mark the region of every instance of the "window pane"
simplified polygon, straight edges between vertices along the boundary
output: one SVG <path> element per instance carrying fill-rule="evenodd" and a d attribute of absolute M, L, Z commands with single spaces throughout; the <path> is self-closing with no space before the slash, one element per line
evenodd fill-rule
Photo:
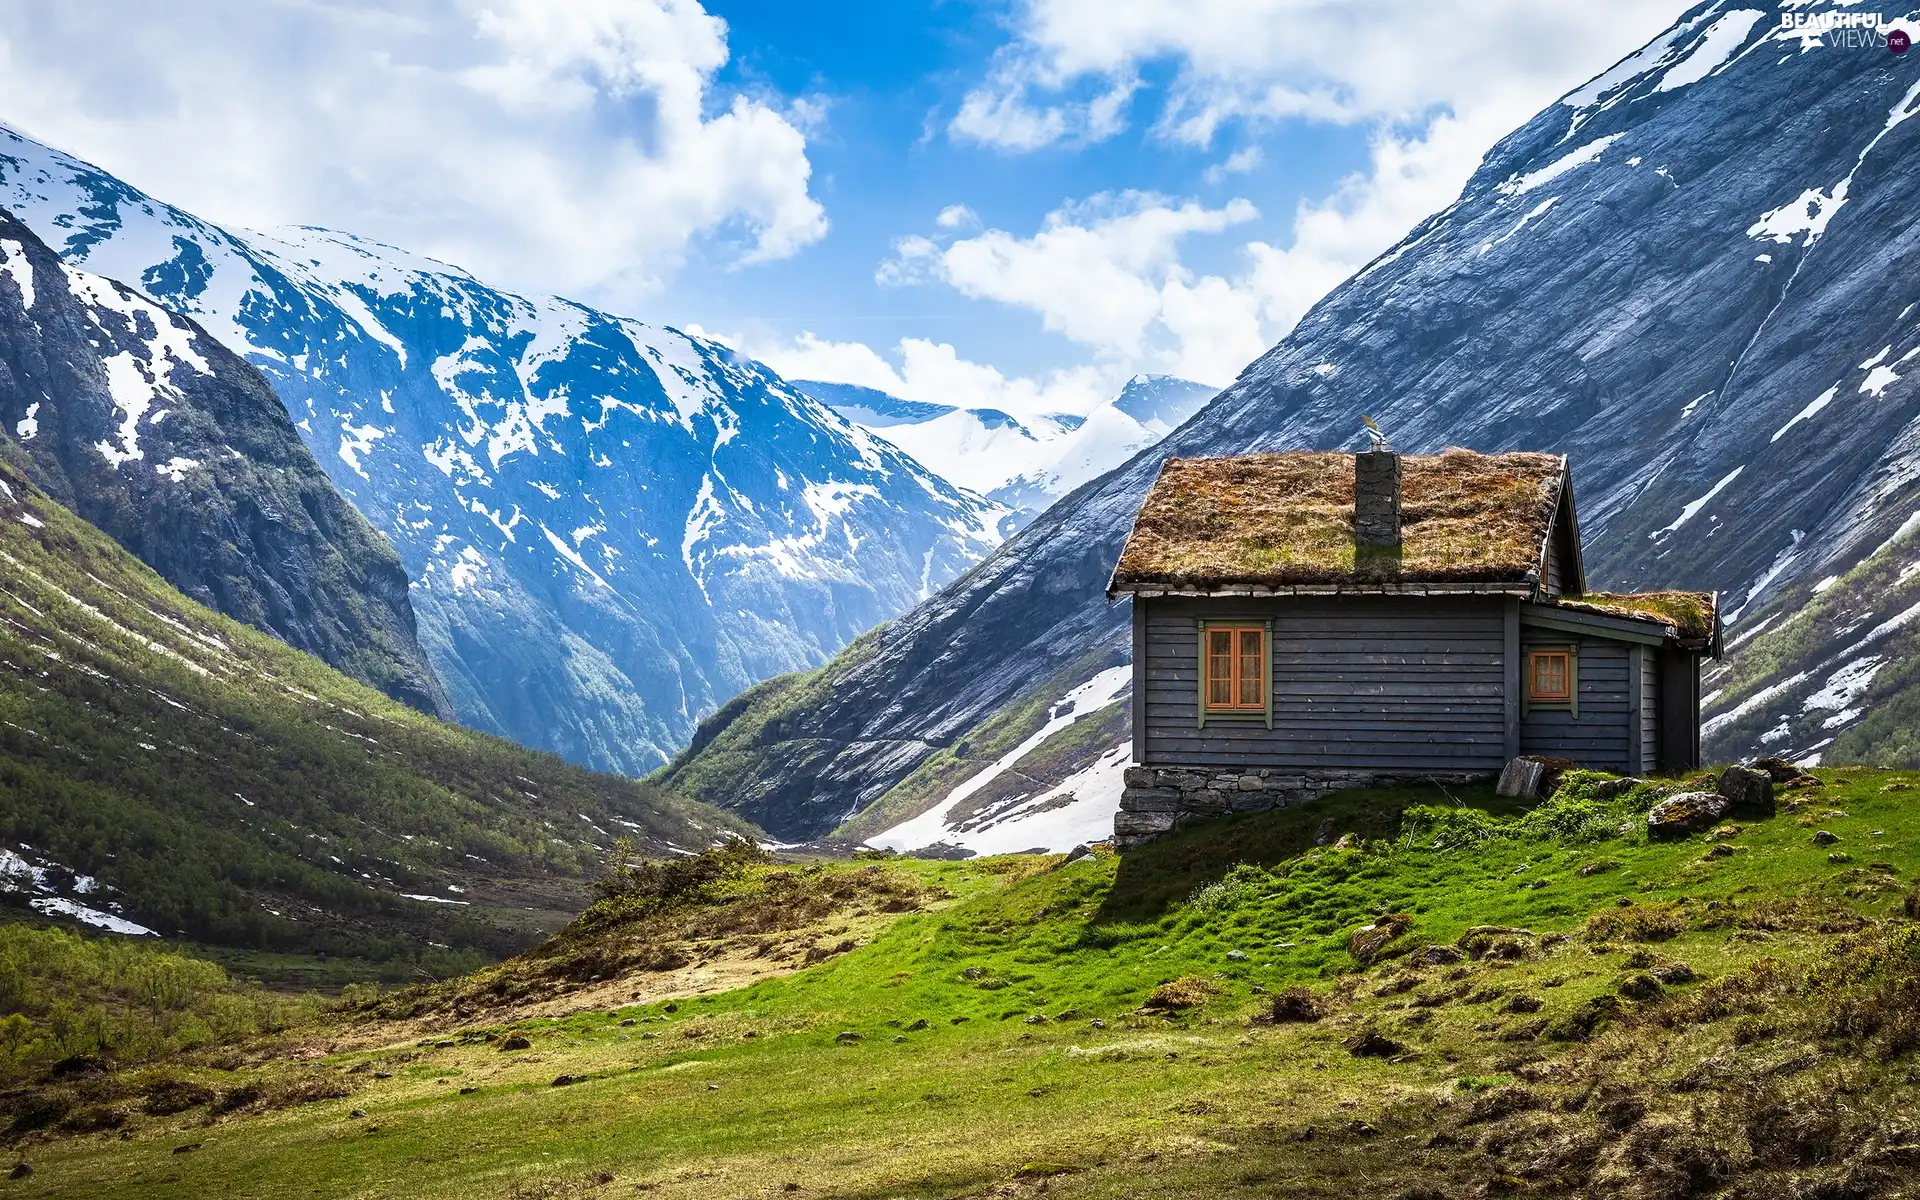
<path fill-rule="evenodd" d="M 1259 707 L 1263 704 L 1261 685 L 1264 677 L 1263 662 L 1263 632 L 1258 630 L 1243 630 L 1240 634 L 1240 677 L 1239 702 L 1242 706 Z"/>
<path fill-rule="evenodd" d="M 1541 652 L 1531 656 L 1532 669 L 1531 690 L 1534 698 L 1547 700 L 1570 699 L 1570 656 L 1563 652 Z"/>
<path fill-rule="evenodd" d="M 1233 631 L 1224 629 L 1209 630 L 1209 655 L 1224 657 L 1231 655 L 1232 651 L 1232 637 Z"/>

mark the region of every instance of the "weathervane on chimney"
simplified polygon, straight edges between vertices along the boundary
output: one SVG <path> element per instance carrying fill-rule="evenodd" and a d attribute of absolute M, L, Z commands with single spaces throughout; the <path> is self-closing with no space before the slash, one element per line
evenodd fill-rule
<path fill-rule="evenodd" d="M 1366 428 L 1367 434 L 1371 442 L 1371 451 L 1377 453 L 1391 452 L 1391 447 L 1386 436 L 1383 431 L 1369 415 L 1363 415 L 1362 419 Z"/>

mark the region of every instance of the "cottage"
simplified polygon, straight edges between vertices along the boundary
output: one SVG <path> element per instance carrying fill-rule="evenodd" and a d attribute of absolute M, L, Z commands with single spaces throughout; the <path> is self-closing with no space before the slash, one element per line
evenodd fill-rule
<path fill-rule="evenodd" d="M 1627 774 L 1683 770 L 1699 765 L 1699 661 L 1720 651 L 1717 597 L 1695 592 L 1587 593 L 1569 468 L 1565 457 L 1540 453 L 1404 455 L 1378 448 L 1370 453 L 1291 453 L 1169 460 L 1144 501 L 1109 584 L 1109 595 L 1133 597 L 1133 758 L 1114 833 L 1122 846 L 1166 832 L 1188 818 L 1277 807 L 1340 787 L 1489 778 L 1518 755 L 1549 755 Z"/>

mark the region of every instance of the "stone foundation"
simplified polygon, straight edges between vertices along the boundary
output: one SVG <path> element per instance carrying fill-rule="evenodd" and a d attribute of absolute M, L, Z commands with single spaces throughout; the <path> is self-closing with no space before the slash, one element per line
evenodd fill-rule
<path fill-rule="evenodd" d="M 1483 771 L 1411 774 L 1360 770 L 1296 770 L 1261 768 L 1161 767 L 1130 766 L 1125 772 L 1125 788 L 1115 820 L 1113 844 L 1122 848 L 1148 841 L 1191 821 L 1238 813 L 1262 812 L 1302 803 L 1343 788 L 1482 783 L 1493 776 Z"/>

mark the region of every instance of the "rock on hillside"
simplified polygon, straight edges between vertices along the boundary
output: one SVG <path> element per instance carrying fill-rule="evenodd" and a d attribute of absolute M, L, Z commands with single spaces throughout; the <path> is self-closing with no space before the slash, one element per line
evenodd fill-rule
<path fill-rule="evenodd" d="M 685 742 L 699 716 L 759 679 L 820 663 L 861 632 L 922 600 L 997 544 L 1002 508 L 946 484 L 901 453 L 722 345 L 552 297 L 525 297 L 493 288 L 456 267 L 341 233 L 307 228 L 235 235 L 143 194 L 97 168 L 0 127 L 0 205 L 8 205 L 71 263 L 132 283 L 201 324 L 266 374 L 333 482 L 393 543 L 412 579 L 423 645 L 461 721 L 602 769 L 649 770 Z"/>
<path fill-rule="evenodd" d="M 1165 456 L 1359 446 L 1359 415 L 1373 414 L 1403 451 L 1550 449 L 1571 455 L 1593 584 L 1622 590 L 1662 584 L 1719 590 L 1735 622 L 1757 623 L 1877 550 L 1920 508 L 1920 393 L 1910 377 L 1920 348 L 1920 276 L 1899 266 L 1914 251 L 1920 132 L 1920 56 L 1844 46 L 1817 31 L 1782 31 L 1786 3 L 1730 10 L 1701 4 L 1644 48 L 1542 112 L 1491 150 L 1459 198 L 1331 294 L 1199 415 L 1155 447 L 1065 498 L 968 576 L 890 627 L 808 707 L 779 711 L 777 729 L 711 730 L 716 743 L 765 740 L 750 786 L 766 824 L 791 837 L 883 797 L 925 759 L 1011 705 L 1059 699 L 1036 692 L 1069 666 L 1091 677 L 1101 652 L 1124 652 L 1127 607 L 1106 602 L 1102 590 L 1136 506 Z M 1812 693 L 1848 662 L 1849 642 L 1876 628 L 1848 620 L 1806 651 L 1826 667 L 1792 685 Z M 1830 737 L 1865 717 L 1848 705 Z M 1720 739 L 1711 748 L 1724 755 L 1748 744 Z"/>
<path fill-rule="evenodd" d="M 406 575 L 395 552 L 335 490 L 311 456 L 264 377 L 193 324 L 122 284 L 65 265 L 32 231 L 0 211 L 0 424 L 28 452 L 34 483 L 96 525 L 193 599 L 261 629 L 428 713 L 451 715 L 418 642 Z"/>

